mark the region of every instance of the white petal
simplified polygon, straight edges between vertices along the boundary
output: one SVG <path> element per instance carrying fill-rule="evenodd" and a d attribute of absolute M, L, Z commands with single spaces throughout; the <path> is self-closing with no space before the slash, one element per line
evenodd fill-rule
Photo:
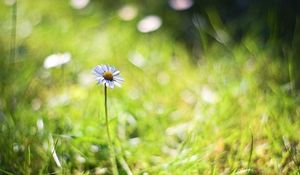
<path fill-rule="evenodd" d="M 113 72 L 117 71 L 116 68 L 112 66 L 111 69 L 112 73 Z"/>
<path fill-rule="evenodd" d="M 103 83 L 105 86 L 109 86 L 109 81 L 108 80 L 104 80 Z"/>
<path fill-rule="evenodd" d="M 124 80 L 121 76 L 117 75 L 119 76 L 115 76 L 114 79 L 114 80 L 123 82 Z"/>
<path fill-rule="evenodd" d="M 104 65 L 106 69 L 106 71 L 109 71 L 110 69 L 108 65 Z"/>
<path fill-rule="evenodd" d="M 99 65 L 95 67 L 94 71 L 100 74 L 103 74 L 103 70 L 102 69 Z"/>
<path fill-rule="evenodd" d="M 113 76 L 116 76 L 120 74 L 120 71 L 117 70 L 113 72 Z"/>
<path fill-rule="evenodd" d="M 96 77 L 96 80 L 99 81 L 103 81 L 105 79 L 102 77 Z"/>
<path fill-rule="evenodd" d="M 109 81 L 109 86 L 110 88 L 114 88 L 114 83 L 111 81 Z"/>
<path fill-rule="evenodd" d="M 104 84 L 104 79 L 99 79 L 98 82 L 98 84 Z"/>
<path fill-rule="evenodd" d="M 99 73 L 94 70 L 93 69 L 93 74 L 96 76 L 101 76 Z"/>
<path fill-rule="evenodd" d="M 108 71 L 106 70 L 106 66 L 105 65 L 101 65 L 101 68 L 103 71 L 104 72 Z"/>
<path fill-rule="evenodd" d="M 111 66 L 108 66 L 110 72 L 114 72 L 115 68 Z"/>
<path fill-rule="evenodd" d="M 97 72 L 103 72 L 102 67 L 101 65 L 97 65 L 94 69 L 95 72 L 97 69 Z"/>
<path fill-rule="evenodd" d="M 119 87 L 121 87 L 121 83 L 117 82 L 119 81 L 114 81 L 114 84 Z"/>

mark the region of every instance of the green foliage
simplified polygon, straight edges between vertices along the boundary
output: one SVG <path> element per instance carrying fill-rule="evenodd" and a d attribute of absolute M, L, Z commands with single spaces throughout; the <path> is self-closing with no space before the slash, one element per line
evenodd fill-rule
<path fill-rule="evenodd" d="M 17 55 L 14 61 L 10 56 L 10 36 L 5 34 L 9 32 L 11 6 L 0 4 L 1 31 L 0 36 L 0 54 L 2 58 L 0 66 L 1 86 L 0 109 L 0 174 L 92 174 L 111 173 L 108 144 L 106 137 L 102 87 L 97 86 L 95 81 L 89 82 L 93 67 L 98 64 L 111 64 L 120 69 L 125 81 L 122 88 L 118 88 L 108 91 L 108 98 L 110 125 L 117 153 L 120 174 L 126 174 L 126 165 L 136 174 L 297 174 L 300 170 L 300 123 L 298 119 L 300 115 L 299 96 L 292 84 L 289 67 L 291 63 L 272 53 L 272 48 L 265 47 L 258 38 L 246 37 L 239 43 L 235 43 L 228 33 L 226 42 L 219 42 L 217 37 L 214 42 L 205 45 L 201 59 L 193 60 L 185 47 L 173 38 L 164 28 L 149 34 L 141 34 L 135 29 L 137 20 L 126 22 L 120 20 L 115 11 L 107 13 L 95 3 L 82 10 L 74 10 L 66 2 L 54 1 L 37 1 L 33 3 L 28 1 L 19 1 L 17 32 L 23 30 L 25 20 L 31 24 L 32 30 L 29 36 L 17 35 L 16 44 Z M 59 52 L 71 52 L 72 60 L 63 66 L 50 69 L 43 68 L 44 57 Z M 222 27 L 222 32 L 227 32 L 219 20 L 210 32 L 199 30 L 200 42 L 206 42 L 206 37 L 218 36 L 213 33 Z M 217 13 L 209 11 L 211 22 L 218 21 Z M 54 158 L 54 150 L 62 166 L 60 168 Z"/>

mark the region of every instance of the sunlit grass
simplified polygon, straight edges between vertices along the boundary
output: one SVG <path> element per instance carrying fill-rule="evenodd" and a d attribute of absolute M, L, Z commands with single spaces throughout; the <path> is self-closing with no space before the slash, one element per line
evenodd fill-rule
<path fill-rule="evenodd" d="M 221 44 L 217 41 L 207 47 L 200 60 L 191 59 L 188 49 L 171 37 L 163 27 L 158 31 L 148 34 L 138 33 L 135 20 L 130 22 L 123 22 L 113 13 L 107 16 L 91 7 L 92 14 L 88 11 L 75 12 L 65 3 L 49 3 L 37 3 L 31 12 L 30 2 L 23 2 L 20 12 L 19 22 L 29 20 L 33 25 L 32 33 L 27 38 L 17 37 L 18 55 L 14 64 L 9 57 L 9 37 L 1 33 L 1 60 L 1 75 L 0 128 L 0 172 L 4 174 L 44 174 L 56 172 L 60 174 L 95 173 L 111 172 L 108 144 L 106 139 L 102 89 L 93 81 L 92 70 L 96 64 L 112 64 L 120 69 L 125 80 L 122 89 L 115 89 L 113 93 L 109 93 L 110 121 L 113 138 L 117 138 L 116 143 L 120 174 L 125 174 L 123 160 L 128 165 L 134 174 L 237 174 L 249 173 L 258 174 L 278 174 L 299 173 L 300 159 L 299 146 L 300 124 L 298 119 L 300 114 L 299 97 L 293 94 L 290 82 L 288 63 L 274 56 L 271 51 L 260 46 L 259 39 L 247 37 L 238 44 Z M 73 59 L 60 67 L 49 69 L 43 67 L 44 59 L 52 53 L 70 52 Z M 1 24 L 1 29 L 9 31 L 5 24 L 9 24 L 9 6 L 0 5 L 5 23 Z M 52 156 L 51 147 L 54 147 L 62 167 L 58 167 Z M 40 21 L 34 25 L 34 14 L 38 14 Z"/>

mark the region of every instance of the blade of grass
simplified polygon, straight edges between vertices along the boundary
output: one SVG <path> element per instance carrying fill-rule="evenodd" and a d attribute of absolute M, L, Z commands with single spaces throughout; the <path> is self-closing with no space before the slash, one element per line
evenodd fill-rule
<path fill-rule="evenodd" d="M 8 68 L 9 72 L 14 72 L 15 66 L 14 66 L 15 64 L 17 52 L 16 45 L 16 39 L 17 21 L 17 5 L 18 1 L 16 0 L 12 7 L 12 20 L 11 36 L 10 55 L 10 59 L 8 59 Z M 9 111 L 13 121 L 15 125 L 16 123 L 15 113 L 16 103 L 15 90 L 15 86 L 13 86 L 11 87 L 12 93 L 11 101 L 8 102 L 11 106 Z M 12 83 L 15 79 L 15 73 L 13 73 L 12 76 Z M 12 64 L 9 63 L 12 62 Z M 9 70 L 12 69 L 14 70 Z M 10 60 L 11 59 L 13 60 Z"/>
<path fill-rule="evenodd" d="M 8 175 L 14 175 L 14 174 L 4 170 L 0 168 L 0 172 L 4 173 Z"/>
<path fill-rule="evenodd" d="M 254 146 L 253 135 L 251 131 L 251 139 L 249 156 L 248 163 L 247 168 L 248 166 L 248 170 L 247 174 L 250 174 L 251 172 L 251 167 L 250 169 L 251 163 L 251 162 L 253 151 L 253 144 Z"/>

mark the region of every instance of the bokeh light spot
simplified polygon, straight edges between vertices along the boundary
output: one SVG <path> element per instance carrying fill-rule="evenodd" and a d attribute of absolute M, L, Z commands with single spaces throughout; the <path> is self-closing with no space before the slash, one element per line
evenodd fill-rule
<path fill-rule="evenodd" d="M 160 17 L 155 15 L 145 16 L 141 21 L 140 20 L 137 26 L 137 28 L 140 32 L 145 33 L 147 33 L 152 32 L 157 30 L 161 27 L 162 23 L 162 21 Z"/>

